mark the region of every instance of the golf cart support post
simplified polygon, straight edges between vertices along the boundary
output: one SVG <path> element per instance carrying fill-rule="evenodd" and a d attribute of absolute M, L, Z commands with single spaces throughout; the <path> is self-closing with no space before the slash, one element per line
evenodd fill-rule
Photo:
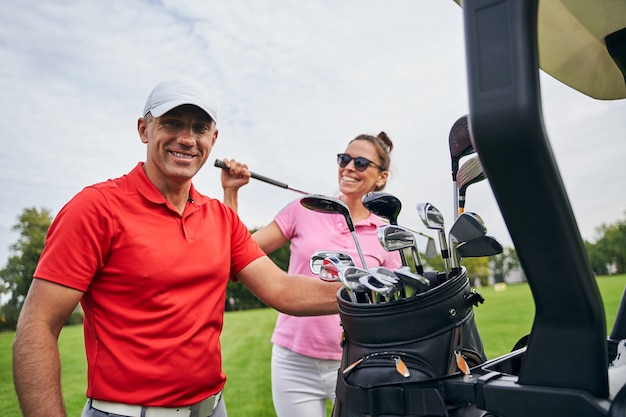
<path fill-rule="evenodd" d="M 609 416 L 624 415 L 625 389 L 610 403 L 607 367 L 608 359 L 605 315 L 601 297 L 543 125 L 539 83 L 538 22 L 538 0 L 464 0 L 462 4 L 464 17 L 471 128 L 474 145 L 510 233 L 529 283 L 536 307 L 536 314 L 527 346 L 482 365 L 471 381 L 455 378 L 442 382 L 441 389 L 446 401 L 474 403 L 480 408 L 504 417 L 529 416 Z"/>

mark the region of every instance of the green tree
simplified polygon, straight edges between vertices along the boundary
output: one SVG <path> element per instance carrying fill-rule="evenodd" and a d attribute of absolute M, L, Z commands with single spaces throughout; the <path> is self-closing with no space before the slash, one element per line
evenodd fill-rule
<path fill-rule="evenodd" d="M 467 258 L 463 259 L 462 264 L 467 270 L 468 276 L 472 285 L 477 278 L 482 286 L 489 286 L 489 276 L 490 272 L 489 263 L 489 257 L 477 257 L 475 258 Z"/>
<path fill-rule="evenodd" d="M 33 275 L 43 249 L 47 232 L 52 220 L 50 211 L 46 209 L 26 208 L 18 218 L 19 222 L 11 228 L 15 231 L 18 231 L 20 235 L 16 243 L 11 245 L 9 249 L 11 254 L 5 268 L 0 271 L 0 291 L 11 295 L 9 301 L 1 307 L 0 326 L 3 328 L 14 329 L 25 298 L 31 284 Z"/>
<path fill-rule="evenodd" d="M 608 270 L 608 266 L 610 262 L 605 252 L 601 247 L 600 243 L 595 244 L 587 241 L 584 242 L 593 273 L 597 275 L 607 275 L 609 271 Z"/>
<path fill-rule="evenodd" d="M 603 224 L 595 229 L 599 237 L 595 244 L 587 242 L 585 244 L 590 262 L 594 273 L 601 275 L 609 273 L 622 273 L 626 272 L 626 219 L 612 224 Z M 609 271 L 609 265 L 612 269 Z"/>
<path fill-rule="evenodd" d="M 491 265 L 495 283 L 504 282 L 506 276 L 513 270 L 520 267 L 519 259 L 516 252 L 514 248 L 506 247 L 502 253 L 491 257 Z"/>

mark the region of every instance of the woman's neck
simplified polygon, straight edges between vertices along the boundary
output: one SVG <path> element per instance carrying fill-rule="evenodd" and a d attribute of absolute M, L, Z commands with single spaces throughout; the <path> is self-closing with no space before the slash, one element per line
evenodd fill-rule
<path fill-rule="evenodd" d="M 353 198 L 349 196 L 342 194 L 340 198 L 348 207 L 350 211 L 351 216 L 354 223 L 361 221 L 369 217 L 371 213 L 366 209 L 362 202 L 361 198 Z"/>

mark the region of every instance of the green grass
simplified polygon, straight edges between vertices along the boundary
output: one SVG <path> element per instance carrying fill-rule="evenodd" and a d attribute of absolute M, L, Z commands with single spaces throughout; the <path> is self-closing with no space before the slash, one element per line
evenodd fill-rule
<path fill-rule="evenodd" d="M 224 394 L 227 405 L 229 417 L 275 417 L 271 397 L 270 376 L 271 334 L 277 313 L 270 309 L 261 309 L 226 313 L 222 341 L 224 368 L 228 378 Z M 534 314 L 534 306 L 528 284 L 509 285 L 505 291 L 496 293 L 492 287 L 479 289 L 486 301 L 475 310 L 476 318 L 488 357 L 493 358 L 510 351 L 517 340 L 530 331 Z M 81 326 L 68 326 L 61 332 L 60 342 L 62 369 L 62 384 L 68 415 L 73 416 L 80 415 L 85 399 L 86 364 L 85 360 Z M 11 350 L 14 333 L 0 333 L 0 417 L 17 417 L 21 415 L 12 383 L 11 360 Z M 597 278 L 605 308 L 607 319 L 607 333 L 611 329 L 626 282 L 626 274 L 617 276 Z"/>

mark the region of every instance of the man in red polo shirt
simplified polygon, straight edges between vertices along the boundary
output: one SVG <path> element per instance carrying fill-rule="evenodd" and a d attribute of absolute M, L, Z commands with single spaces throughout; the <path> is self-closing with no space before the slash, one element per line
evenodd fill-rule
<path fill-rule="evenodd" d="M 81 303 L 85 313 L 84 326 L 88 371 L 87 402 L 82 416 L 187 417 L 227 416 L 221 393 L 225 382 L 219 345 L 228 279 L 239 280 L 269 306 L 292 315 L 336 314 L 336 285 L 287 274 L 278 268 L 260 249 L 236 214 L 219 201 L 200 194 L 193 186 L 192 179 L 206 161 L 218 135 L 216 108 L 204 86 L 191 81 L 168 81 L 157 85 L 148 98 L 137 128 L 141 141 L 147 145 L 147 158 L 125 176 L 87 187 L 68 202 L 54 219 L 18 323 L 14 346 L 14 381 L 23 414 L 28 417 L 65 416 L 60 384 L 60 366 L 57 340 L 62 327 L 77 304 Z"/>

